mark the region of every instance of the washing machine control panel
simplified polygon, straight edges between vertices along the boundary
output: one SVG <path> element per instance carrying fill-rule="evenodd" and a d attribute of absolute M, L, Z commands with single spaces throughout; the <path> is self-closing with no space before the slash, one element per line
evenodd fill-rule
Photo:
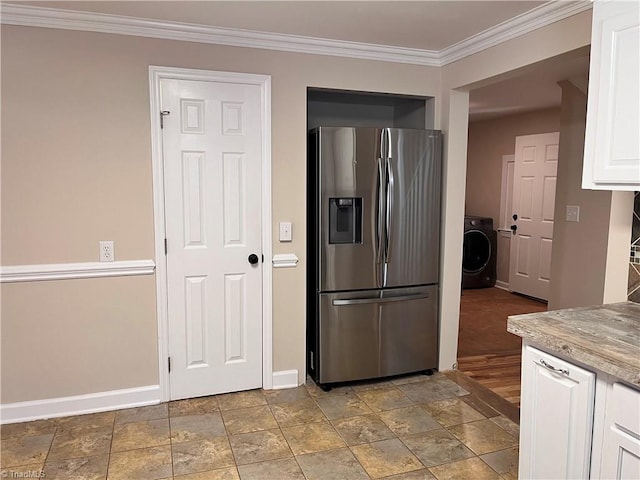
<path fill-rule="evenodd" d="M 493 219 L 488 217 L 465 216 L 465 228 L 473 227 L 483 229 L 493 230 Z"/>

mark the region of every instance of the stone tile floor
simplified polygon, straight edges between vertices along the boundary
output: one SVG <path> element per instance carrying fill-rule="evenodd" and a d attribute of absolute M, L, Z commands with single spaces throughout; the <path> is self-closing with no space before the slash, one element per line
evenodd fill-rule
<path fill-rule="evenodd" d="M 416 480 L 437 479 L 517 479 L 519 426 L 441 373 L 432 376 L 416 375 L 335 388 L 325 393 L 309 379 L 307 385 L 292 389 L 269 391 L 256 390 L 173 402 L 138 408 L 8 425 L 1 427 L 1 478 L 87 479 L 130 480 L 161 479 L 192 480 L 257 479 L 350 480 L 380 478 Z"/>

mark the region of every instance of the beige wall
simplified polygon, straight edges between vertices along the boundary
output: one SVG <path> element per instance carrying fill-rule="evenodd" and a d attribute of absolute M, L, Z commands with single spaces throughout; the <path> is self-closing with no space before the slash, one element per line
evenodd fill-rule
<path fill-rule="evenodd" d="M 155 284 L 153 276 L 135 277 L 104 278 L 8 284 L 2 285 L 2 403 L 44 399 L 153 385 L 158 385 L 158 367 L 155 304 Z"/>
<path fill-rule="evenodd" d="M 549 298 L 549 309 L 555 309 L 602 303 L 606 260 L 606 248 L 608 236 L 608 226 L 611 203 L 611 192 L 581 190 L 587 96 L 569 81 L 562 82 L 562 104 L 560 118 L 560 138 L 555 206 L 554 233 L 551 276 L 552 280 Z M 567 205 L 575 205 L 580 207 L 580 222 L 566 222 L 564 214 Z"/>
<path fill-rule="evenodd" d="M 516 136 L 553 132 L 558 131 L 560 123 L 560 108 L 553 108 L 470 123 L 469 130 L 465 214 L 494 218 L 494 229 L 499 228 L 501 194 L 502 160 L 503 155 L 514 154 Z M 497 279 L 505 283 L 509 282 L 509 267 L 510 239 L 498 235 Z"/>
<path fill-rule="evenodd" d="M 560 119 L 560 138 L 555 212 L 551 278 L 549 305 L 550 310 L 625 301 L 626 294 L 628 246 L 630 238 L 633 202 L 633 192 L 616 192 L 585 190 L 581 189 L 587 96 L 569 81 L 562 81 L 562 101 Z M 580 206 L 580 222 L 566 222 L 565 215 L 567 205 Z"/>
<path fill-rule="evenodd" d="M 443 67 L 443 87 L 451 89 L 464 89 L 469 90 L 501 80 L 524 73 L 528 68 L 532 68 L 536 63 L 577 50 L 590 44 L 592 11 L 589 10 L 533 31 L 521 36 L 486 49 L 475 54 Z"/>
<path fill-rule="evenodd" d="M 438 94 L 440 78 L 438 69 L 417 66 L 112 35 L 2 25 L 2 265 L 97 261 L 98 240 L 114 239 L 116 260 L 154 259 L 148 77 L 148 65 L 154 65 L 266 74 L 272 76 L 272 149 L 274 253 L 293 252 L 301 259 L 297 268 L 273 270 L 273 370 L 297 369 L 303 383 L 305 371 L 305 236 L 306 86 L 311 86 L 432 96 Z M 152 276 L 126 279 L 127 289 L 116 288 L 123 281 L 111 279 L 16 284 L 2 287 L 2 403 L 49 398 L 154 384 L 158 381 L 156 344 L 155 297 Z M 27 354 L 15 359 L 17 345 L 83 343 L 82 349 L 49 347 L 46 355 Z M 295 226 L 293 243 L 281 244 L 275 240 L 278 221 L 291 220 Z M 104 325 L 125 322 L 144 340 L 131 349 L 122 328 L 104 329 Z M 35 383 L 31 376 L 48 365 L 58 365 Z M 104 360 L 121 355 L 127 349 L 123 365 Z M 93 325 L 101 335 L 89 335 Z"/>
<path fill-rule="evenodd" d="M 282 246 L 274 238 L 274 253 L 295 252 L 301 260 L 297 269 L 274 270 L 274 371 L 297 369 L 304 381 L 305 305 L 304 299 L 305 247 L 304 229 L 306 86 L 391 92 L 435 97 L 436 127 L 445 130 L 445 169 L 441 298 L 440 369 L 446 369 L 455 364 L 460 294 L 461 256 L 466 171 L 468 90 L 512 70 L 590 44 L 590 12 L 585 12 L 438 69 L 407 65 L 112 35 L 7 26 L 2 27 L 2 265 L 95 261 L 99 239 L 113 239 L 118 260 L 153 258 L 153 226 L 148 89 L 148 65 L 155 65 L 267 74 L 272 76 L 273 225 L 282 220 L 294 221 L 294 242 Z M 118 290 L 121 280 L 110 279 L 18 284 L 2 287 L 2 403 L 17 402 L 157 383 L 157 369 L 140 366 L 156 366 L 154 294 L 149 276 L 126 279 L 127 289 Z M 17 345 L 55 343 L 71 331 L 79 331 L 72 343 L 84 343 L 83 349 L 47 350 L 51 359 L 29 351 L 15 359 Z M 111 363 L 129 344 L 122 329 L 104 327 L 123 321 L 146 341 L 127 351 L 123 365 Z M 65 365 L 84 364 L 71 383 Z M 34 379 L 48 362 L 60 367 Z M 89 334 L 95 326 L 100 335 Z"/>
<path fill-rule="evenodd" d="M 468 95 L 465 102 L 462 94 L 479 87 L 520 73 L 536 62 L 566 54 L 590 44 L 591 24 L 591 12 L 587 11 L 500 44 L 443 67 L 441 96 L 438 104 L 442 128 L 446 130 L 445 141 L 446 162 L 444 195 L 445 207 L 443 214 L 443 240 L 441 265 L 448 267 L 441 277 L 440 367 L 456 364 L 457 339 L 461 285 L 461 258 L 466 172 Z"/>
<path fill-rule="evenodd" d="M 468 92 L 454 90 L 443 92 L 442 103 L 443 120 L 442 127 L 445 131 L 444 142 L 443 195 L 443 222 L 441 246 L 440 311 L 439 370 L 455 369 L 457 365 L 457 350 L 459 323 L 460 290 L 462 269 L 462 258 L 464 203 L 464 189 L 460 187 L 463 183 L 466 175 L 466 161 L 469 100 Z"/>

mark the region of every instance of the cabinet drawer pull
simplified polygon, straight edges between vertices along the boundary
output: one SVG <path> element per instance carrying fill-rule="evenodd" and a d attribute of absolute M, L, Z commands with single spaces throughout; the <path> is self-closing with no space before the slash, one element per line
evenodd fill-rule
<path fill-rule="evenodd" d="M 540 359 L 540 364 L 546 368 L 552 371 L 563 374 L 567 376 L 569 376 L 569 372 L 567 369 L 563 369 L 555 367 L 548 363 L 543 359 Z"/>

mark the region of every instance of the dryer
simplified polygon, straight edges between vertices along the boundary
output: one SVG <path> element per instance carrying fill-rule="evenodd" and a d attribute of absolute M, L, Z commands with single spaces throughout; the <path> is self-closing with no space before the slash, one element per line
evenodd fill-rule
<path fill-rule="evenodd" d="M 464 222 L 464 226 L 462 289 L 494 287 L 496 279 L 496 259 L 497 233 L 493 228 L 493 220 L 487 217 L 469 216 L 465 216 Z"/>

